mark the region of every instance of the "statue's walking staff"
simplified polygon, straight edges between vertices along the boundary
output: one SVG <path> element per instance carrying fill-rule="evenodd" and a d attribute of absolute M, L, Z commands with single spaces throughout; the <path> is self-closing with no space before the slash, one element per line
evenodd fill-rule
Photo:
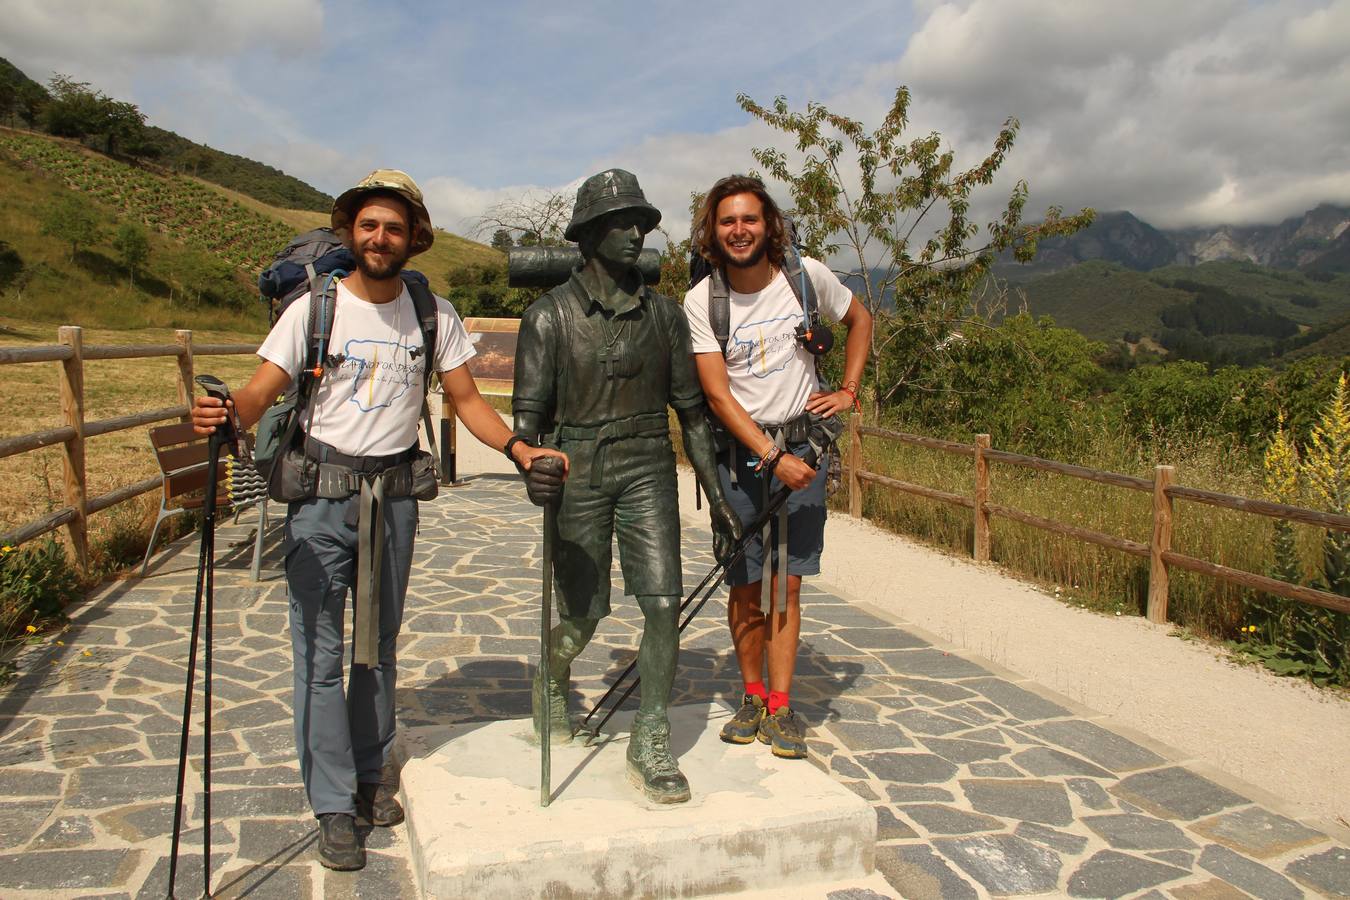
<path fill-rule="evenodd" d="M 539 676 L 537 689 L 541 692 L 541 707 L 547 711 L 548 698 L 545 687 L 551 652 L 553 563 L 553 547 L 556 528 L 556 504 L 550 503 L 544 506 L 542 550 L 542 566 L 543 570 Z M 546 713 L 541 719 L 539 735 L 541 756 L 540 791 L 540 807 L 548 807 L 551 799 L 551 716 Z"/>
<path fill-rule="evenodd" d="M 549 807 L 551 800 L 551 726 L 547 685 L 552 657 L 552 616 L 554 577 L 553 564 L 557 527 L 557 498 L 551 497 L 543 504 L 542 577 L 540 629 L 540 653 L 535 682 L 533 688 L 536 693 L 534 708 L 543 711 L 536 724 L 541 753 L 540 796 L 540 807 Z M 565 467 L 562 459 L 557 457 L 541 457 L 534 460 L 531 476 L 542 476 L 554 485 L 560 486 L 565 475 Z M 540 485 L 534 481 L 530 490 Z"/>

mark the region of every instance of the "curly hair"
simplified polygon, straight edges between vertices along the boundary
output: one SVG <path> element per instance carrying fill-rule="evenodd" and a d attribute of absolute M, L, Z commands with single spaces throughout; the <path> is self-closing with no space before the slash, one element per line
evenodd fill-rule
<path fill-rule="evenodd" d="M 694 221 L 692 244 L 699 254 L 712 265 L 720 268 L 724 267 L 725 257 L 716 237 L 717 209 L 721 202 L 729 197 L 744 193 L 753 194 L 761 201 L 766 233 L 767 255 L 771 263 L 780 268 L 784 265 L 786 248 L 789 239 L 783 215 L 759 178 L 745 175 L 731 175 L 718 180 L 704 197 Z"/>

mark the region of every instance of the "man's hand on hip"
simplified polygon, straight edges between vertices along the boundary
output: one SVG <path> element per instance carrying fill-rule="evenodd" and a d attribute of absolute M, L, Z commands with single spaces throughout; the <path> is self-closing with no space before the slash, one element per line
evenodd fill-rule
<path fill-rule="evenodd" d="M 832 392 L 817 392 L 810 395 L 807 403 L 806 410 L 819 416 L 827 418 L 839 412 L 846 412 L 853 408 L 855 398 L 846 391 L 841 390 Z"/>

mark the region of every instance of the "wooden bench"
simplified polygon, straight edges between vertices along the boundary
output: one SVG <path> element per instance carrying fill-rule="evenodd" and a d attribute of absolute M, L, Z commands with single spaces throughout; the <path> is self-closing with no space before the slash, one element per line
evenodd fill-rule
<path fill-rule="evenodd" d="M 201 490 L 207 484 L 209 444 L 208 438 L 195 432 L 190 422 L 151 427 L 149 434 L 163 478 L 160 505 L 142 565 L 141 576 L 145 575 L 159 530 L 166 519 L 191 509 L 202 508 L 204 496 L 184 496 Z M 255 543 L 251 574 L 258 579 L 264 534 L 267 522 L 266 494 L 251 493 L 235 503 L 236 512 L 249 505 L 259 505 L 260 519 Z M 217 481 L 224 481 L 231 467 L 222 459 L 218 466 Z M 222 491 L 218 496 L 218 507 L 226 505 L 229 497 Z"/>

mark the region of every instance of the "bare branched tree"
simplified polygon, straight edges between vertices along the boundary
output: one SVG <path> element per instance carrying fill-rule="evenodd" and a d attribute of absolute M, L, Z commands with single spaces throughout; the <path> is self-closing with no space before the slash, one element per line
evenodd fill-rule
<path fill-rule="evenodd" d="M 495 238 L 499 230 L 508 232 L 518 246 L 560 246 L 565 244 L 563 233 L 570 218 L 575 196 L 573 191 L 533 190 L 489 207 L 472 224 L 470 234 L 478 239 Z"/>

